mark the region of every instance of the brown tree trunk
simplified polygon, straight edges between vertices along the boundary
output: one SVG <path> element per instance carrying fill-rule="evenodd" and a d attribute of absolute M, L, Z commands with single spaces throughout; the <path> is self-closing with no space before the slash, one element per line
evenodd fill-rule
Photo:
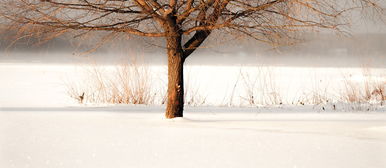
<path fill-rule="evenodd" d="M 183 72 L 184 56 L 183 50 L 181 44 L 181 39 L 182 35 L 178 27 L 172 22 L 168 28 L 168 37 L 166 38 L 167 42 L 168 66 L 168 93 L 167 106 L 165 115 L 167 119 L 168 118 L 183 117 L 184 99 L 184 85 Z"/>

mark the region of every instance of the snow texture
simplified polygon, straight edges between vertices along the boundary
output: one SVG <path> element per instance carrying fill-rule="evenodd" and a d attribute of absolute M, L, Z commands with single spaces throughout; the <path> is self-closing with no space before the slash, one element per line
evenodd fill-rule
<path fill-rule="evenodd" d="M 260 167 L 279 168 L 286 167 L 341 168 L 345 167 L 356 168 L 366 167 L 377 168 L 383 168 L 386 164 L 386 113 L 317 113 L 308 111 L 298 112 L 278 112 L 274 109 L 205 107 L 197 108 L 187 108 L 185 118 L 163 119 L 163 107 L 151 106 L 111 106 L 109 107 L 81 107 L 25 108 L 9 107 L 0 109 L 0 167 L 9 168 L 49 168 L 58 167 L 69 168 L 80 167 L 84 168 L 127 167 L 232 167 Z"/>

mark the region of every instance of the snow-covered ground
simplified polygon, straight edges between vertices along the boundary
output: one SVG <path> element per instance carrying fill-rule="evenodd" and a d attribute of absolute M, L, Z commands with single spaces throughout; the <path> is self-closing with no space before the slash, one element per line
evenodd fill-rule
<path fill-rule="evenodd" d="M 317 113 L 310 111 L 296 112 L 276 111 L 275 109 L 194 107 L 186 109 L 185 117 L 171 120 L 163 119 L 163 108 L 155 106 L 112 106 L 110 107 L 86 107 L 20 108 L 16 107 L 2 108 L 0 114 L 0 167 L 9 168 L 70 168 L 79 167 L 83 168 L 128 167 L 228 167 L 260 167 L 335 168 L 362 168 L 366 167 L 377 168 L 383 168 L 386 164 L 386 113 Z"/>
<path fill-rule="evenodd" d="M 1 83 L 0 83 L 0 168 L 62 168 L 150 167 L 270 167 L 341 168 L 345 167 L 356 168 L 368 167 L 375 168 L 383 168 L 386 164 L 386 115 L 384 106 L 377 109 L 373 112 L 334 111 L 330 106 L 324 111 L 321 106 L 284 106 L 263 108 L 251 107 L 238 108 L 230 107 L 187 107 L 184 118 L 166 120 L 163 116 L 164 106 L 113 106 L 91 107 L 80 105 L 67 94 L 66 85 L 69 80 L 74 81 L 87 82 L 83 72 L 84 66 L 44 64 L 1 63 L 0 68 Z M 214 102 L 223 98 L 232 88 L 240 72 L 240 67 L 222 67 L 198 66 L 189 68 L 186 72 L 198 80 L 193 82 L 193 86 L 201 86 L 200 91 L 204 91 L 209 95 L 219 95 L 209 100 Z M 282 67 L 274 69 L 279 74 L 278 78 L 280 87 L 286 87 L 293 91 L 308 84 L 307 80 L 319 81 L 311 77 L 325 78 L 337 72 L 330 68 L 324 69 L 314 69 Z M 350 71 L 352 77 L 363 72 L 358 68 Z M 153 67 L 158 74 L 165 74 L 161 67 Z M 378 75 L 384 73 L 384 69 L 375 69 Z M 254 67 L 246 67 L 253 74 Z M 308 78 L 295 74 L 309 74 Z M 310 87 L 319 88 L 319 84 Z M 339 78 L 328 78 L 333 81 Z"/>

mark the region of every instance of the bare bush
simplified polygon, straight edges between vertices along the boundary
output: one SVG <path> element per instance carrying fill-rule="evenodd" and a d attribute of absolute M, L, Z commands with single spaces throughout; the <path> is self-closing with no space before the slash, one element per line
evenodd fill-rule
<path fill-rule="evenodd" d="M 160 93 L 156 92 L 152 85 L 152 80 L 150 71 L 148 65 L 140 64 L 133 62 L 132 63 L 124 64 L 118 66 L 114 68 L 113 67 L 93 66 L 86 71 L 85 80 L 80 83 L 73 82 L 68 84 L 67 85 L 68 94 L 72 97 L 76 99 L 81 103 L 96 103 L 119 104 L 154 104 L 155 98 Z M 81 98 L 80 95 L 84 95 Z"/>

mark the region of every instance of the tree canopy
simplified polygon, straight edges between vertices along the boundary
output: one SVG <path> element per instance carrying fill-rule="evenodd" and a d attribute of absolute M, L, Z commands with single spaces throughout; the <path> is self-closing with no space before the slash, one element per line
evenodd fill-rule
<path fill-rule="evenodd" d="M 378 13 L 384 12 L 378 0 L 348 0 L 344 1 L 326 0 L 4 0 L 0 7 L 1 16 L 24 28 L 18 30 L 23 31 L 34 31 L 55 37 L 71 30 L 80 30 L 84 33 L 98 31 L 120 32 L 149 37 L 167 37 L 168 33 L 165 27 L 167 21 L 170 17 L 174 18 L 179 31 L 184 37 L 184 44 L 185 56 L 190 55 L 206 38 L 214 30 L 222 29 L 226 32 L 237 32 L 264 42 L 280 42 L 284 38 L 291 38 L 291 33 L 308 28 L 316 29 L 320 28 L 331 29 L 338 31 L 349 23 L 345 14 L 353 9 L 369 9 Z M 46 32 L 39 32 L 39 27 L 31 28 L 37 25 L 46 27 Z"/>

